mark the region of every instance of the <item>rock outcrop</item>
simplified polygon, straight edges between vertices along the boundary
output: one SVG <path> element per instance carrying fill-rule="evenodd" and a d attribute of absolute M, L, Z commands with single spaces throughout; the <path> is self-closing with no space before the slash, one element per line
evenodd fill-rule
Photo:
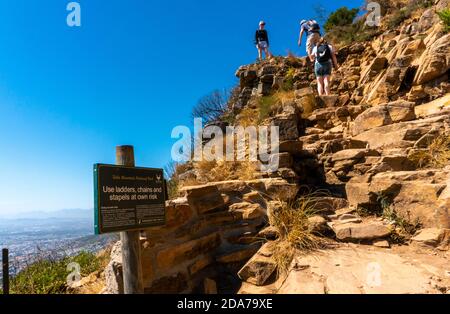
<path fill-rule="evenodd" d="M 184 187 L 179 198 L 167 202 L 167 226 L 146 231 L 142 239 L 144 282 L 147 293 L 229 292 L 225 286 L 233 286 L 231 292 L 256 293 L 446 293 L 450 287 L 445 275 L 450 235 L 450 84 L 450 37 L 437 22 L 434 9 L 444 4 L 442 0 L 433 8 L 418 12 L 418 16 L 395 29 L 390 29 L 366 42 L 356 42 L 337 50 L 340 67 L 334 72 L 331 89 L 333 95 L 318 97 L 311 63 L 307 58 L 279 57 L 256 64 L 242 66 L 235 73 L 240 82 L 229 113 L 238 125 L 252 123 L 278 127 L 280 132 L 279 154 L 272 157 L 280 161 L 279 170 L 270 172 L 251 171 L 250 178 L 209 182 L 191 165 L 177 178 Z M 294 249 L 293 260 L 286 274 L 282 275 L 273 250 L 286 239 L 286 230 L 277 229 L 274 217 L 283 202 L 288 203 L 318 192 L 304 231 L 336 248 L 302 254 Z M 121 293 L 121 261 L 115 249 L 106 273 L 108 293 Z M 269 104 L 263 113 L 262 99 Z M 366 275 L 371 272 L 375 274 L 371 282 Z M 426 253 L 416 256 L 416 249 Z M 405 245 L 404 249 L 396 245 L 400 242 Z"/>

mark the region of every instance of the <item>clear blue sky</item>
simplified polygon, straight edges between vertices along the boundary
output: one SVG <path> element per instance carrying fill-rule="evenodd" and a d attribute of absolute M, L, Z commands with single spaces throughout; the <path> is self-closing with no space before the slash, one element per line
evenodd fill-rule
<path fill-rule="evenodd" d="M 176 141 L 170 138 L 172 128 L 178 125 L 191 125 L 190 113 L 197 100 L 214 89 L 232 87 L 237 81 L 233 74 L 238 66 L 255 61 L 256 53 L 252 40 L 260 18 L 266 20 L 274 53 L 286 55 L 288 49 L 302 55 L 305 47 L 298 49 L 296 44 L 300 19 L 314 16 L 315 1 L 281 0 L 275 1 L 264 0 L 226 1 L 211 0 L 193 1 L 169 0 L 160 1 L 142 0 L 80 0 L 83 25 L 79 28 L 69 28 L 66 23 L 66 6 L 69 0 L 0 0 L 0 215 L 19 211 L 54 210 L 68 208 L 93 208 L 92 165 L 97 162 L 114 163 L 115 146 L 121 144 L 135 145 L 137 165 L 141 166 L 162 167 L 169 162 L 171 145 Z M 329 12 L 341 6 L 358 7 L 363 1 L 321 1 Z"/>

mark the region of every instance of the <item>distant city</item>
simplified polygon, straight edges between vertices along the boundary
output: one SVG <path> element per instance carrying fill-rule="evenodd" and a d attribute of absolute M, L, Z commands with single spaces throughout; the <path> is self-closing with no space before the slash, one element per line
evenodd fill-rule
<path fill-rule="evenodd" d="M 0 217 L 0 248 L 8 248 L 10 255 L 11 273 L 16 273 L 35 260 L 39 256 L 74 255 L 82 251 L 93 252 L 97 252 L 103 249 L 110 243 L 118 238 L 116 234 L 98 236 L 94 235 L 94 227 L 93 210 L 77 210 L 63 210 L 49 213 L 45 212 L 35 212 L 25 213 Z"/>

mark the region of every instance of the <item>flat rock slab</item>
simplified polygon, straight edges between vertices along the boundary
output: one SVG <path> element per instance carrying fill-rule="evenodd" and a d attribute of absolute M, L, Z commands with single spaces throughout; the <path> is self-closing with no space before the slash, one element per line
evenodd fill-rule
<path fill-rule="evenodd" d="M 355 223 L 353 222 L 349 223 L 345 222 L 331 223 L 330 222 L 330 226 L 336 234 L 337 238 L 342 241 L 352 241 L 365 240 L 380 239 L 386 237 L 391 234 L 392 230 L 387 226 L 379 222 L 373 222 Z"/>
<path fill-rule="evenodd" d="M 442 288 L 449 288 L 450 282 L 447 278 L 445 268 L 438 269 L 423 260 L 440 258 L 424 255 L 419 261 L 415 257 L 402 256 L 389 253 L 385 250 L 375 249 L 371 250 L 361 246 L 350 246 L 326 251 L 322 251 L 306 256 L 299 256 L 294 259 L 293 268 L 277 294 L 438 294 L 442 293 Z"/>

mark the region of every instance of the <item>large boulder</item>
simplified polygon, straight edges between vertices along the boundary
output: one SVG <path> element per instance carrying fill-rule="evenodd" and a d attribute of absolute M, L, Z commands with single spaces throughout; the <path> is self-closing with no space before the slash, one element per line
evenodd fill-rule
<path fill-rule="evenodd" d="M 380 198 L 382 196 L 389 202 L 398 215 L 413 224 L 418 222 L 427 228 L 450 228 L 450 218 L 448 210 L 449 199 L 442 195 L 450 182 L 448 171 L 428 170 L 421 170 L 419 171 L 387 172 L 377 174 L 373 176 L 355 177 L 346 185 L 346 191 L 350 206 L 355 207 L 376 208 L 381 209 Z"/>
<path fill-rule="evenodd" d="M 185 193 L 190 207 L 196 211 L 199 215 L 207 213 L 215 210 L 220 208 L 224 206 L 224 201 L 216 186 L 208 185 L 199 186 L 187 187 L 183 189 Z"/>
<path fill-rule="evenodd" d="M 450 115 L 441 115 L 443 116 L 431 117 L 426 119 L 420 120 L 397 123 L 374 128 L 361 133 L 352 139 L 368 143 L 371 149 L 394 148 L 406 148 L 414 146 L 415 142 L 433 129 L 440 129 L 446 127 L 444 126 L 450 122 Z"/>
<path fill-rule="evenodd" d="M 394 123 L 414 120 L 416 117 L 414 109 L 415 104 L 411 102 L 401 101 L 397 101 L 386 104 L 373 107 L 367 110 L 356 118 L 353 124 L 353 135 L 356 136 L 366 131 L 379 127 L 389 125 Z"/>
<path fill-rule="evenodd" d="M 416 75 L 414 79 L 414 85 L 420 85 L 426 83 L 443 75 L 450 69 L 450 34 L 447 34 L 436 41 L 429 46 L 421 57 L 418 63 L 419 65 Z"/>
<path fill-rule="evenodd" d="M 258 286 L 263 286 L 269 279 L 276 270 L 277 266 L 272 257 L 271 249 L 272 243 L 267 243 L 260 249 L 256 255 L 252 257 L 239 272 L 238 275 L 240 279 L 248 283 Z"/>
<path fill-rule="evenodd" d="M 429 229 L 424 229 L 419 232 L 416 236 L 411 239 L 413 243 L 425 246 L 437 247 L 440 246 L 444 247 L 450 244 L 450 229 L 427 228 Z"/>
<path fill-rule="evenodd" d="M 110 257 L 110 261 L 106 268 L 104 272 L 105 276 L 105 285 L 104 294 L 124 294 L 123 278 L 122 257 L 121 241 L 119 241 L 113 246 Z"/>

